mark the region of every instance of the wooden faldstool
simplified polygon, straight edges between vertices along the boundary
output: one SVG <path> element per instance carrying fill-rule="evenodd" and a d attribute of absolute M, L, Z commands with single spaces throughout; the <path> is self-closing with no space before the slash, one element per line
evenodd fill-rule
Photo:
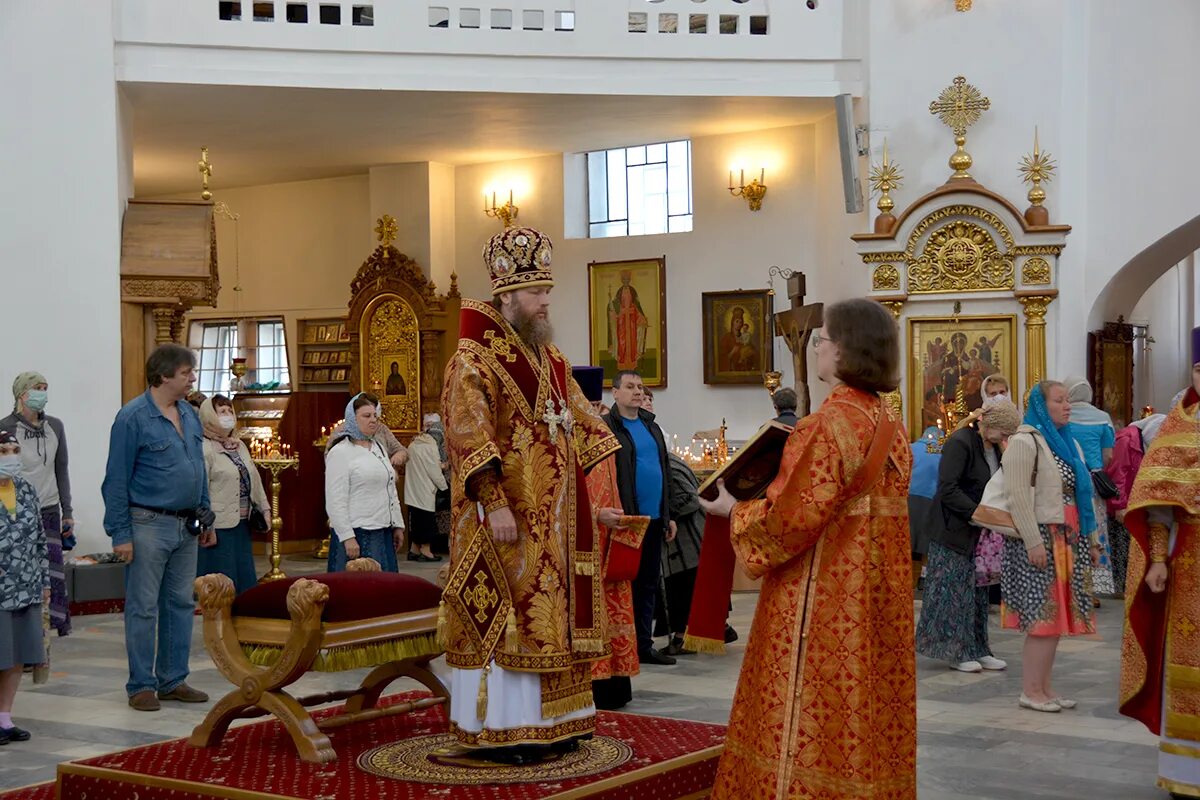
<path fill-rule="evenodd" d="M 426 708 L 448 701 L 449 693 L 427 664 L 442 652 L 437 643 L 437 620 L 441 589 L 420 577 L 383 572 L 373 559 L 359 559 L 349 563 L 347 571 L 264 583 L 236 597 L 232 581 L 225 575 L 211 574 L 196 578 L 195 587 L 203 614 L 205 646 L 218 670 L 237 687 L 218 702 L 191 735 L 190 744 L 201 747 L 218 746 L 233 720 L 273 714 L 291 735 L 301 759 L 320 764 L 337 758 L 325 730 L 384 716 Z M 358 688 L 296 698 L 285 689 L 310 670 L 331 672 L 375 666 Z M 391 681 L 409 676 L 427 687 L 435 696 L 378 709 L 380 695 Z M 341 713 L 316 722 L 306 707 L 346 699 Z"/>

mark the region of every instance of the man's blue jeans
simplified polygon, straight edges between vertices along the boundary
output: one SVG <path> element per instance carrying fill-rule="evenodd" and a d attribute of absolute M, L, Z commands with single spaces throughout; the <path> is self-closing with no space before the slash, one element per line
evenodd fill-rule
<path fill-rule="evenodd" d="M 189 658 L 194 616 L 193 582 L 196 576 L 198 546 L 197 538 L 189 533 L 181 519 L 133 507 L 132 511 L 133 559 L 126 572 L 125 623 L 126 645 L 130 676 L 126 688 L 129 696 L 145 690 L 168 692 L 185 681 L 189 673 Z"/>

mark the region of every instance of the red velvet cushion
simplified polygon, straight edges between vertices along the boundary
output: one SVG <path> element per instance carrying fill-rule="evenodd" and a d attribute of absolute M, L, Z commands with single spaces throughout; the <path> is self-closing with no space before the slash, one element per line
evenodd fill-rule
<path fill-rule="evenodd" d="M 340 572 L 336 573 L 321 573 L 274 581 L 256 586 L 237 597 L 232 608 L 232 615 L 281 619 L 289 619 L 285 598 L 293 583 L 301 577 L 326 584 L 330 591 L 322 618 L 326 622 L 344 622 L 415 611 L 438 607 L 442 594 L 441 589 L 429 581 L 416 576 L 386 572 Z"/>

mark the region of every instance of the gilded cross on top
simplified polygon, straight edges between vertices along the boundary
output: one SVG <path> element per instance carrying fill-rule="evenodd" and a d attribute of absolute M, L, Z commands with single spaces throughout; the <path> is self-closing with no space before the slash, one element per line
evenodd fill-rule
<path fill-rule="evenodd" d="M 386 247 L 397 238 L 398 230 L 398 226 L 394 217 L 389 214 L 385 214 L 378 220 L 374 231 L 382 245 Z"/>
<path fill-rule="evenodd" d="M 935 115 L 954 132 L 957 149 L 948 162 L 954 171 L 951 179 L 967 179 L 971 177 L 966 170 L 972 166 L 972 158 L 965 150 L 966 130 L 979 119 L 983 111 L 990 110 L 990 99 L 983 96 L 977 88 L 967 83 L 965 77 L 959 76 L 953 80 L 952 85 L 942 90 L 937 100 L 930 103 L 929 112 Z"/>

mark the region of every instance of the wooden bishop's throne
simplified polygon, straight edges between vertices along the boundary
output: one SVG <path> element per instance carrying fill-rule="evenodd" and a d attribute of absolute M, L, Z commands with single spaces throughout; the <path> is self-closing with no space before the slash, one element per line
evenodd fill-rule
<path fill-rule="evenodd" d="M 426 278 L 423 268 L 392 245 L 397 226 L 390 215 L 384 215 L 375 229 L 381 241 L 359 269 L 352 282 L 347 327 L 350 340 L 351 392 L 366 391 L 377 395 L 381 400 L 384 422 L 402 442 L 407 443 L 421 428 L 423 414 L 439 411 L 445 369 L 457 346 L 461 299 L 454 273 L 447 294 L 440 295 L 434 282 Z"/>

